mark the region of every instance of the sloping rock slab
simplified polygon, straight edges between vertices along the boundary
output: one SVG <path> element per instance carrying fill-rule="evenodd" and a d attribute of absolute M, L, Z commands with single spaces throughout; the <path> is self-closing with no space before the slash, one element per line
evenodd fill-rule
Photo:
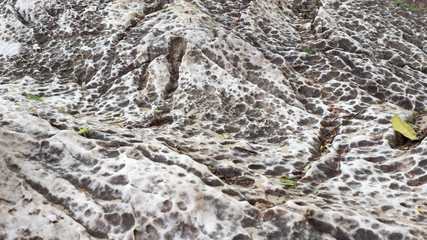
<path fill-rule="evenodd" d="M 280 1 L 172 0 L 46 1 L 2 0 L 0 7 L 0 239 L 360 239 L 427 239 L 427 134 L 425 113 L 427 104 L 427 16 L 421 5 L 403 5 L 384 0 L 368 1 Z M 407 122 L 419 125 L 417 141 L 397 139 L 390 120 L 396 113 Z"/>

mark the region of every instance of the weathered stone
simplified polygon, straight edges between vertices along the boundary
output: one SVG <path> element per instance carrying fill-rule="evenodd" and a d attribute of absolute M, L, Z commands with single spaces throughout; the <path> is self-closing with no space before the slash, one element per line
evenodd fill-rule
<path fill-rule="evenodd" d="M 422 1 L 414 0 L 407 6 L 390 1 L 282 0 L 278 1 L 184 0 L 35 1 L 3 0 L 0 6 L 0 239 L 377 239 L 426 239 L 427 185 L 427 129 L 426 125 L 427 85 L 427 18 Z M 394 114 L 417 126 L 418 141 L 397 140 L 390 121 Z M 279 176 L 295 180 L 295 186 L 280 185 Z"/>

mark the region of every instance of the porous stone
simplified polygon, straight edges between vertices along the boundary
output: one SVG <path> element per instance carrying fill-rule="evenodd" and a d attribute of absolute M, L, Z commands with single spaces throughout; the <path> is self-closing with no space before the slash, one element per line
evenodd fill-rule
<path fill-rule="evenodd" d="M 410 7 L 384 0 L 368 1 L 322 0 L 292 1 L 172 0 L 46 1 L 4 0 L 0 4 L 0 239 L 427 239 L 427 141 L 426 137 L 427 73 L 427 17 L 421 1 L 410 2 Z M 419 140 L 400 146 L 390 119 L 396 114 L 417 126 Z M 281 185 L 279 177 L 294 178 L 295 186 Z"/>

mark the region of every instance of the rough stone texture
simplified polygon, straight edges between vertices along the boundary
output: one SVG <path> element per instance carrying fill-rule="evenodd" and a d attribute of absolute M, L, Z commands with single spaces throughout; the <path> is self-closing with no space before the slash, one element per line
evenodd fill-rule
<path fill-rule="evenodd" d="M 427 11 L 414 12 L 386 0 L 365 1 L 207 0 L 118 0 L 112 1 L 2 0 L 0 8 L 0 239 L 423 239 L 427 236 L 427 167 L 426 111 L 427 99 Z M 390 124 L 394 114 L 421 127 L 417 131 L 420 140 L 401 147 Z M 299 178 L 294 188 L 280 185 L 279 176 Z M 87 136 L 79 136 L 76 131 L 88 126 Z M 43 101 L 32 98 L 28 94 L 39 96 Z M 305 49 L 315 45 L 315 52 Z M 422 115 L 413 117 L 413 110 Z"/>

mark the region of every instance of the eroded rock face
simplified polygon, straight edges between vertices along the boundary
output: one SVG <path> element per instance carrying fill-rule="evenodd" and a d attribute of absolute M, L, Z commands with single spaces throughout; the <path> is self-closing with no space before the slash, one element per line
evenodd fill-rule
<path fill-rule="evenodd" d="M 370 239 L 426 239 L 427 185 L 427 149 L 425 115 L 427 100 L 427 20 L 425 11 L 416 12 L 387 1 L 215 1 L 181 0 L 125 1 L 40 1 L 7 0 L 0 2 L 0 96 L 0 239 Z M 417 118 L 419 141 L 399 148 L 390 122 L 395 113 L 409 122 Z M 279 176 L 295 179 L 297 186 L 281 186 Z M 419 112 L 421 117 L 413 117 L 413 110 Z M 89 131 L 76 134 L 86 126 Z"/>

